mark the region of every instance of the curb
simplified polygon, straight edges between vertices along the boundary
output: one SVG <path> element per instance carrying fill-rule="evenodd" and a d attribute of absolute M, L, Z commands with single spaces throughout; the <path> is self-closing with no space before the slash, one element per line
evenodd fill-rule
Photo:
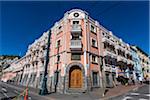
<path fill-rule="evenodd" d="M 146 85 L 143 85 L 139 86 L 127 91 L 124 93 L 122 93 L 111 96 L 105 98 L 105 97 L 98 100 L 108 100 L 118 96 L 120 96 L 128 92 L 137 90 L 141 87 L 145 86 Z"/>

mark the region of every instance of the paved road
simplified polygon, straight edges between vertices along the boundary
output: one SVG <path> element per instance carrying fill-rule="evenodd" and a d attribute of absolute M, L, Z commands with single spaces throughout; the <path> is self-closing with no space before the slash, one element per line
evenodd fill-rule
<path fill-rule="evenodd" d="M 77 94 L 68 95 L 66 94 L 52 94 L 45 96 L 41 96 L 36 93 L 35 93 L 31 91 L 29 91 L 29 100 L 104 100 L 99 96 L 96 95 L 100 93 L 99 92 L 97 93 L 98 92 L 90 93 L 86 93 L 81 95 Z M 112 98 L 109 100 L 150 100 L 149 97 L 150 99 L 149 89 L 148 91 L 149 87 L 150 86 L 146 85 L 138 89 L 136 89 L 127 93 L 123 94 L 123 95 Z M 16 86 L 7 84 L 5 83 L 0 82 L 0 100 L 12 100 L 8 98 L 11 98 L 16 97 L 18 95 L 22 92 L 24 88 L 20 88 Z M 123 90 L 124 89 L 120 90 L 123 91 Z M 19 100 L 21 100 L 20 98 Z"/>
<path fill-rule="evenodd" d="M 115 97 L 109 100 L 150 100 L 149 86 L 150 85 L 145 85 L 145 86 L 135 89 L 131 91 L 120 96 Z"/>
<path fill-rule="evenodd" d="M 14 98 L 19 95 L 19 94 L 23 92 L 23 89 L 21 89 L 14 87 L 11 85 L 5 84 L 7 83 L 0 82 L 0 100 L 12 100 L 12 98 Z M 30 93 L 30 90 L 29 93 L 29 100 L 46 100 L 50 99 L 43 96 L 37 95 L 39 94 Z M 21 100 L 22 96 L 20 96 L 19 99 Z"/>

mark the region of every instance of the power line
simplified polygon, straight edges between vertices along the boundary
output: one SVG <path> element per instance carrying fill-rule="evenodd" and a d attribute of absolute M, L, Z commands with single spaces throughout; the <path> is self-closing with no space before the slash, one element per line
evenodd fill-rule
<path fill-rule="evenodd" d="M 114 4 L 105 9 L 99 13 L 98 12 L 95 16 L 104 14 L 105 13 L 115 7 L 119 5 L 120 2 L 118 2 Z"/>

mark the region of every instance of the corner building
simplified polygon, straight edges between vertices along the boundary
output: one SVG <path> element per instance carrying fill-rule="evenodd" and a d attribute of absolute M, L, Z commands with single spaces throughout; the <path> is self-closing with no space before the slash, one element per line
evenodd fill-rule
<path fill-rule="evenodd" d="M 102 52 L 100 49 L 101 37 L 100 32 L 101 32 L 99 23 L 98 22 L 89 17 L 88 13 L 78 9 L 74 9 L 70 11 L 69 11 L 64 14 L 64 18 L 57 22 L 55 24 L 51 29 L 51 38 L 50 51 L 49 60 L 50 58 L 48 73 L 49 73 L 48 84 L 47 83 L 49 91 L 54 91 L 56 87 L 58 92 L 66 92 L 64 93 L 76 90 L 81 91 L 83 92 L 91 89 L 91 87 L 101 87 L 102 85 L 102 76 L 100 66 L 101 65 L 100 60 L 100 56 Z"/>
<path fill-rule="evenodd" d="M 55 23 L 54 27 L 51 28 L 52 32 L 51 37 L 50 54 L 49 56 L 50 60 L 49 67 L 49 72 L 48 70 L 49 75 L 48 86 L 51 91 L 54 91 L 56 87 L 58 91 L 64 92 L 68 92 L 76 90 L 81 91 L 87 91 L 93 88 L 112 87 L 116 86 L 119 82 L 118 83 L 116 79 L 118 76 L 122 76 L 128 78 L 135 77 L 134 66 L 131 51 L 130 45 L 124 42 L 120 38 L 116 37 L 113 33 L 102 26 L 96 21 L 91 18 L 88 14 L 87 12 L 78 9 L 74 9 L 70 11 L 69 11 L 64 14 L 64 18 L 63 18 L 58 22 Z"/>

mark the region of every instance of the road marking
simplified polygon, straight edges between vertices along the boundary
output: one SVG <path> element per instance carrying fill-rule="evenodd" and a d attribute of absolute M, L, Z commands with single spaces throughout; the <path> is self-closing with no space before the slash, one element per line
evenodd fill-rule
<path fill-rule="evenodd" d="M 130 93 L 130 95 L 141 95 L 138 93 Z"/>
<path fill-rule="evenodd" d="M 133 91 L 137 91 L 138 89 L 138 87 L 137 87 L 133 89 Z"/>
<path fill-rule="evenodd" d="M 147 99 L 141 98 L 138 100 L 149 100 Z"/>
<path fill-rule="evenodd" d="M 20 94 L 18 91 L 14 90 L 15 93 Z"/>
<path fill-rule="evenodd" d="M 144 94 L 145 96 L 149 96 L 150 98 L 150 94 Z"/>
<path fill-rule="evenodd" d="M 123 98 L 123 100 L 128 100 L 132 98 L 133 97 L 126 96 L 128 97 Z"/>
<path fill-rule="evenodd" d="M 2 91 L 6 93 L 7 92 L 6 88 L 2 88 Z"/>
<path fill-rule="evenodd" d="M 31 100 L 32 100 L 30 96 L 28 99 Z"/>
<path fill-rule="evenodd" d="M 3 95 L 7 97 L 8 98 L 10 97 L 5 93 L 3 91 Z"/>

